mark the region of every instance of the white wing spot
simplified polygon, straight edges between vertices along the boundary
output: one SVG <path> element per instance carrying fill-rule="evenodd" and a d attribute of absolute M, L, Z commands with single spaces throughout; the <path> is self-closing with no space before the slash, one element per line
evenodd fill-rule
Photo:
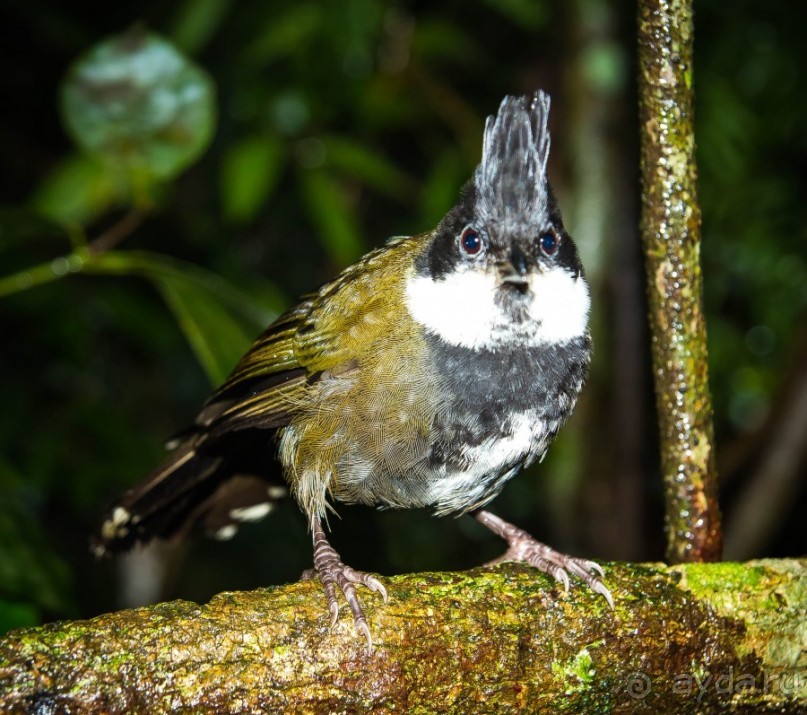
<path fill-rule="evenodd" d="M 106 520 L 102 526 L 102 534 L 103 538 L 109 540 L 124 537 L 128 532 L 127 524 L 131 521 L 131 513 L 123 507 L 117 506 L 113 511 L 110 519 Z"/>
<path fill-rule="evenodd" d="M 265 502 L 254 505 L 232 509 L 229 513 L 231 518 L 243 522 L 248 522 L 257 521 L 263 518 L 271 512 L 273 508 L 273 504 L 269 502 Z"/>
<path fill-rule="evenodd" d="M 218 530 L 213 534 L 213 538 L 221 541 L 225 541 L 231 539 L 237 532 L 237 525 L 230 524 L 223 527 Z"/>

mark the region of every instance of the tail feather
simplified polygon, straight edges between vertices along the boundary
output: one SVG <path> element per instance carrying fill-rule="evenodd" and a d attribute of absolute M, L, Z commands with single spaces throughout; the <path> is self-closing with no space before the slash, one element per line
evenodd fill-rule
<path fill-rule="evenodd" d="M 287 495 L 287 489 L 276 477 L 272 480 L 271 457 L 271 435 L 263 430 L 245 430 L 231 435 L 226 439 L 211 441 L 194 437 L 183 439 L 166 462 L 153 472 L 140 484 L 126 493 L 107 509 L 101 527 L 92 540 L 92 549 L 99 556 L 128 550 L 139 543 L 146 543 L 156 538 L 167 539 L 184 535 L 195 523 L 202 522 L 206 530 L 218 538 L 230 538 L 241 522 L 257 520 L 272 511 L 276 502 Z"/>
<path fill-rule="evenodd" d="M 208 534 L 219 540 L 226 540 L 233 537 L 242 523 L 258 521 L 274 511 L 277 502 L 288 495 L 288 488 L 277 485 L 267 486 L 265 479 L 249 475 L 236 475 L 222 484 L 209 500 L 200 508 L 203 513 L 202 522 L 203 527 Z"/>
<path fill-rule="evenodd" d="M 209 497 L 218 485 L 213 477 L 222 459 L 197 454 L 193 447 L 179 448 L 163 465 L 149 475 L 144 482 L 126 493 L 108 509 L 99 531 L 93 539 L 93 549 L 97 555 L 128 550 L 137 543 L 145 543 L 154 538 L 168 538 L 181 531 L 188 517 L 201 502 Z"/>

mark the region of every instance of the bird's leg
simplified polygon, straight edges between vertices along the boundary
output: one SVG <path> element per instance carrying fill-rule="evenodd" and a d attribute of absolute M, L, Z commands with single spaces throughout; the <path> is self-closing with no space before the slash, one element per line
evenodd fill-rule
<path fill-rule="evenodd" d="M 381 595 L 386 604 L 388 597 L 385 587 L 372 575 L 358 571 L 344 564 L 335 549 L 329 544 L 320 520 L 314 517 L 311 523 L 314 546 L 314 568 L 303 573 L 302 579 L 310 579 L 318 575 L 322 581 L 329 607 L 332 628 L 336 623 L 339 615 L 339 607 L 336 591 L 337 585 L 342 592 L 351 610 L 357 630 L 365 636 L 369 654 L 373 649 L 372 639 L 363 609 L 357 595 L 354 584 L 362 584 Z"/>
<path fill-rule="evenodd" d="M 493 565 L 505 561 L 524 562 L 550 575 L 557 581 L 562 582 L 565 592 L 569 590 L 569 572 L 582 580 L 593 590 L 603 596 L 613 609 L 613 597 L 601 579 L 604 575 L 602 568 L 595 562 L 565 555 L 536 540 L 526 532 L 485 510 L 478 510 L 472 513 L 475 519 L 508 542 L 508 549 L 504 554 L 485 565 Z"/>

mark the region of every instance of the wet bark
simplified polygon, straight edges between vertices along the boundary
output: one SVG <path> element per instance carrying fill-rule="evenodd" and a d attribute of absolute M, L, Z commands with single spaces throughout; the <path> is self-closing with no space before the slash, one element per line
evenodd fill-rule
<path fill-rule="evenodd" d="M 646 259 L 654 377 L 659 420 L 662 471 L 665 480 L 667 545 L 667 559 L 674 563 L 718 560 L 721 553 L 720 512 L 718 508 L 711 398 L 709 389 L 705 321 L 703 312 L 700 255 L 700 211 L 698 202 L 693 123 L 692 0 L 640 0 L 638 30 L 642 193 L 641 227 Z"/>
<path fill-rule="evenodd" d="M 567 596 L 544 575 L 514 564 L 462 573 L 427 573 L 384 579 L 391 598 L 386 605 L 364 590 L 362 594 L 376 646 L 369 656 L 346 611 L 332 631 L 320 584 L 312 581 L 246 593 L 224 593 L 203 606 L 182 601 L 12 632 L 0 642 L 0 710 L 4 713 L 229 713 L 262 712 L 355 713 L 419 712 L 462 713 L 558 712 L 560 703 L 567 712 L 781 712 L 807 708 L 803 615 L 807 606 L 807 560 L 771 561 L 744 564 L 606 565 L 606 582 L 615 596 L 615 609 L 577 583 Z"/>

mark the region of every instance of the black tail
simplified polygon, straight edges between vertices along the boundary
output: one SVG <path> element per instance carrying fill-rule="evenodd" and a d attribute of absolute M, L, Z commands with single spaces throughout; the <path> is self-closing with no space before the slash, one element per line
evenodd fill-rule
<path fill-rule="evenodd" d="M 278 500 L 287 496 L 288 491 L 278 474 L 278 467 L 274 461 L 273 431 L 262 429 L 243 429 L 210 440 L 203 434 L 184 436 L 168 460 L 137 486 L 125 494 L 107 510 L 100 530 L 92 539 L 93 551 L 99 555 L 124 551 L 156 538 L 166 539 L 182 535 L 198 522 L 215 537 L 225 539 L 234 535 L 240 523 L 258 520 L 270 512 Z"/>

